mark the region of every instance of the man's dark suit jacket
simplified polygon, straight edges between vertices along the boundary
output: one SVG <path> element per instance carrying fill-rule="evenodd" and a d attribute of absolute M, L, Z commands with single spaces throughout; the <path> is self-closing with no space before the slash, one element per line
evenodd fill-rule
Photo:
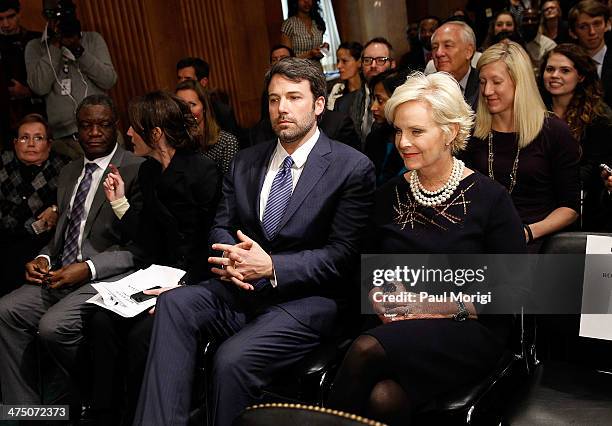
<path fill-rule="evenodd" d="M 296 319 L 322 333 L 330 332 L 331 324 L 321 324 L 321 318 L 329 318 L 329 315 L 316 315 L 321 310 L 330 309 L 325 300 L 345 298 L 359 289 L 348 287 L 350 277 L 359 264 L 359 247 L 372 204 L 375 185 L 374 167 L 368 158 L 347 145 L 331 140 L 322 132 L 309 155 L 274 239 L 268 240 L 260 222 L 260 194 L 270 159 L 276 146 L 276 141 L 260 144 L 238 153 L 229 172 L 224 177 L 223 194 L 211 233 L 210 242 L 236 244 L 236 232 L 240 229 L 272 256 L 277 287 L 275 291 L 280 299 L 279 305 Z"/>
<path fill-rule="evenodd" d="M 348 114 L 352 121 L 356 133 L 359 137 L 359 147 L 361 147 L 361 129 L 366 102 L 369 105 L 369 99 L 366 99 L 365 90 L 365 86 L 362 86 L 360 89 L 346 94 L 335 100 L 334 111 L 336 111 Z"/>
<path fill-rule="evenodd" d="M 612 32 L 607 32 L 605 37 L 606 41 L 607 49 L 602 66 L 601 78 L 604 94 L 604 101 L 612 108 Z"/>
<path fill-rule="evenodd" d="M 100 280 L 118 275 L 127 272 L 135 267 L 135 260 L 132 251 L 128 249 L 130 238 L 122 231 L 117 218 L 105 196 L 102 183 L 109 171 L 107 168 L 97 189 L 86 220 L 81 248 L 83 260 L 89 259 L 93 262 L 96 272 L 96 279 Z M 62 170 L 58 179 L 58 192 L 57 196 L 59 216 L 54 236 L 50 242 L 39 254 L 50 256 L 52 265 L 57 265 L 61 260 L 65 233 L 69 222 L 70 202 L 75 186 L 84 166 L 84 160 L 80 158 L 66 165 Z M 142 159 L 118 146 L 110 162 L 118 168 L 125 183 L 125 193 L 133 207 L 139 209 L 142 199 L 137 180 L 137 175 Z"/>
<path fill-rule="evenodd" d="M 479 71 L 471 66 L 470 74 L 467 81 L 464 93 L 464 98 L 468 104 L 473 110 L 475 112 L 477 108 L 480 90 Z"/>

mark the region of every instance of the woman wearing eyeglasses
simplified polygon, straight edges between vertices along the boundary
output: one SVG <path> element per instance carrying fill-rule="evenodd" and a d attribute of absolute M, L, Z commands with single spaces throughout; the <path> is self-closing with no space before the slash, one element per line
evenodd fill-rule
<path fill-rule="evenodd" d="M 14 141 L 14 151 L 5 150 L 0 157 L 0 250 L 3 254 L 0 258 L 0 296 L 11 290 L 6 285 L 23 282 L 24 265 L 36 255 L 44 245 L 48 243 L 52 235 L 49 231 L 55 227 L 58 217 L 56 203 L 57 181 L 61 169 L 69 160 L 51 152 L 51 141 L 47 122 L 39 114 L 29 114 L 22 119 L 18 126 L 18 134 Z"/>

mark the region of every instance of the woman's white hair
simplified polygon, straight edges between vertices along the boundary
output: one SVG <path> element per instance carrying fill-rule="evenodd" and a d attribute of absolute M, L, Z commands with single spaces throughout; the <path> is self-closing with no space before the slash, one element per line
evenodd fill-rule
<path fill-rule="evenodd" d="M 445 72 L 438 72 L 426 76 L 420 72 L 415 72 L 409 75 L 405 83 L 397 88 L 390 99 L 385 104 L 385 115 L 388 121 L 393 123 L 397 107 L 409 101 L 418 101 L 427 103 L 431 107 L 433 120 L 447 137 L 450 138 L 455 127 L 457 131 L 455 138 L 448 143 L 453 155 L 465 148 L 474 120 L 474 113 L 470 107 L 465 101 L 458 83 L 451 75 Z"/>

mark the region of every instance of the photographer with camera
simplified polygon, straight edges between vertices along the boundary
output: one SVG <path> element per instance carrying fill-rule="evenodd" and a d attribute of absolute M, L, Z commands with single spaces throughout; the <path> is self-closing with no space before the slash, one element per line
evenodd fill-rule
<path fill-rule="evenodd" d="M 76 16 L 76 7 L 71 0 L 43 0 L 43 15 L 48 22 L 41 38 L 30 41 L 26 47 L 25 58 L 29 85 L 33 92 L 45 97 L 48 120 L 55 138 L 52 146 L 55 151 L 73 158 L 81 157 L 83 153 L 75 137 L 77 131 L 75 112 L 77 105 L 88 95 L 101 94 L 113 87 L 117 78 L 106 43 L 100 34 L 95 32 L 81 32 L 81 25 Z"/>

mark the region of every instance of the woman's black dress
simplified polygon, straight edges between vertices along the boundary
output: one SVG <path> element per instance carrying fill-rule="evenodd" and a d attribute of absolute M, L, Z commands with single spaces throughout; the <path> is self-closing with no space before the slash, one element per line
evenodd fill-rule
<path fill-rule="evenodd" d="M 506 190 L 502 186 L 476 171 L 462 180 L 457 189 L 447 202 L 435 208 L 421 206 L 415 202 L 407 182 L 403 176 L 395 178 L 377 192 L 373 231 L 377 242 L 370 247 L 370 252 L 385 253 L 525 253 L 525 242 L 521 221 Z M 366 332 L 381 343 L 394 370 L 394 377 L 415 404 L 423 403 L 451 390 L 477 381 L 493 369 L 504 352 L 508 339 L 511 318 L 502 315 L 492 316 L 483 315 L 477 320 L 456 321 L 449 319 L 402 320 L 382 325 Z"/>

